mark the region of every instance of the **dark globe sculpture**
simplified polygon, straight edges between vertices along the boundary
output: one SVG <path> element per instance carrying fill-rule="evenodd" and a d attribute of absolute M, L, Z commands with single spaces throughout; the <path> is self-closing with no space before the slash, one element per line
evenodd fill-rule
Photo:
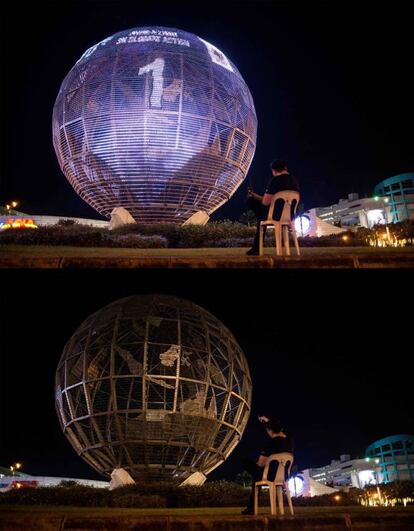
<path fill-rule="evenodd" d="M 66 344 L 56 372 L 56 408 L 62 429 L 78 454 L 99 472 L 107 476 L 116 468 L 125 468 L 134 479 L 187 477 L 196 471 L 206 475 L 223 462 L 236 446 L 244 430 L 249 416 L 251 400 L 251 379 L 246 359 L 234 336 L 220 321 L 204 309 L 189 301 L 165 295 L 146 295 L 125 298 L 108 305 L 86 319 Z"/>
<path fill-rule="evenodd" d="M 252 97 L 246 84 L 234 64 L 216 47 L 193 34 L 176 29 L 159 27 L 143 27 L 120 32 L 102 41 L 86 51 L 64 79 L 55 103 L 53 115 L 53 142 L 61 169 L 77 193 L 102 215 L 109 217 L 114 207 L 125 207 L 138 222 L 157 223 L 164 222 L 181 224 L 200 211 L 206 217 L 229 199 L 245 178 L 255 151 L 257 120 Z"/>

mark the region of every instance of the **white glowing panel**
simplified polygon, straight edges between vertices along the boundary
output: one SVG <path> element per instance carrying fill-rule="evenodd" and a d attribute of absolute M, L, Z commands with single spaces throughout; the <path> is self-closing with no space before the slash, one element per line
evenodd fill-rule
<path fill-rule="evenodd" d="M 290 493 L 294 496 L 300 495 L 303 491 L 304 487 L 304 479 L 300 476 L 294 476 L 289 479 L 288 484 L 290 492 Z"/>
<path fill-rule="evenodd" d="M 384 211 L 380 209 L 372 209 L 367 212 L 368 222 L 370 228 L 374 225 L 379 224 L 384 224 L 385 222 Z"/>
<path fill-rule="evenodd" d="M 206 41 L 200 38 L 200 39 L 206 46 L 208 50 L 210 56 L 213 62 L 233 72 L 233 69 L 229 61 L 225 55 L 217 48 L 213 45 Z"/>
<path fill-rule="evenodd" d="M 365 485 L 369 485 L 376 484 L 375 473 L 373 470 L 363 470 L 358 473 L 358 474 L 360 486 L 362 489 Z"/>
<path fill-rule="evenodd" d="M 295 229 L 296 231 L 299 236 L 303 236 L 309 232 L 310 228 L 310 219 L 306 216 L 300 216 L 295 219 Z"/>

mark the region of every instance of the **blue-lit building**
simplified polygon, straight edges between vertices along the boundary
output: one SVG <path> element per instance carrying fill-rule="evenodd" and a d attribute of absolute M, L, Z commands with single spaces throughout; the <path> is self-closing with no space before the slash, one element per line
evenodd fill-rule
<path fill-rule="evenodd" d="M 386 179 L 385 179 L 376 186 L 374 190 L 374 195 L 382 197 L 387 197 L 389 200 L 389 205 L 391 208 L 392 222 L 399 222 L 409 219 L 414 220 L 414 172 L 397 175 Z"/>
<path fill-rule="evenodd" d="M 397 480 L 414 480 L 414 436 L 405 434 L 401 434 L 384 438 L 373 443 L 366 450 L 366 459 L 375 459 L 379 483 L 386 483 Z"/>
<path fill-rule="evenodd" d="M 339 489 L 346 489 L 350 487 L 363 488 L 367 485 L 372 485 L 400 480 L 414 480 L 414 435 L 400 434 L 381 439 L 371 444 L 365 451 L 365 458 L 353 458 L 347 454 L 341 455 L 339 460 L 332 460 L 330 464 L 315 468 L 307 469 L 301 472 L 302 476 L 311 480 L 313 485 L 317 483 Z M 311 490 L 309 496 L 316 495 Z"/>

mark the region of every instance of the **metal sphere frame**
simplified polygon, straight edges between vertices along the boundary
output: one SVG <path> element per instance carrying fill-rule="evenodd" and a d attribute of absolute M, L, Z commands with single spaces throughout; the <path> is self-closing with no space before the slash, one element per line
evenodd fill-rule
<path fill-rule="evenodd" d="M 245 178 L 255 152 L 257 129 L 257 120 L 252 96 L 236 66 L 216 47 L 195 35 L 175 28 L 143 27 L 120 32 L 100 42 L 85 52 L 63 81 L 54 106 L 53 117 L 53 143 L 61 169 L 77 193 L 90 205 L 107 218 L 115 207 L 125 207 L 137 222 L 182 224 L 199 211 L 209 215 L 230 198 Z"/>
<path fill-rule="evenodd" d="M 177 477 L 185 478 L 197 471 L 206 475 L 222 463 L 237 445 L 247 423 L 250 411 L 252 386 L 247 360 L 232 333 L 215 317 L 204 309 L 189 301 L 166 295 L 139 295 L 115 301 L 87 318 L 76 331 L 66 345 L 57 367 L 55 388 L 56 410 L 63 431 L 78 454 L 96 470 L 108 477 L 116 466 L 126 469 L 135 480 Z"/>

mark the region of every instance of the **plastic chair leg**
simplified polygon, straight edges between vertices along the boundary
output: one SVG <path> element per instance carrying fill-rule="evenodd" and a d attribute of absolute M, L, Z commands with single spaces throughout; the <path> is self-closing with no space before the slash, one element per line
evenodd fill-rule
<path fill-rule="evenodd" d="M 262 256 L 263 252 L 263 243 L 264 235 L 263 237 L 264 228 L 261 224 L 259 231 L 259 256 Z"/>
<path fill-rule="evenodd" d="M 276 252 L 277 256 L 280 256 L 281 254 L 281 248 L 282 244 L 281 237 L 281 228 L 280 224 L 275 224 L 275 234 Z"/>
<path fill-rule="evenodd" d="M 290 513 L 293 517 L 294 513 L 293 506 L 291 499 L 291 495 L 290 494 L 288 485 L 287 484 L 285 490 L 287 499 L 290 512 Z"/>
<path fill-rule="evenodd" d="M 275 488 L 272 484 L 269 488 L 269 492 L 270 504 L 271 515 L 275 515 L 277 514 L 276 505 L 276 495 Z"/>
<path fill-rule="evenodd" d="M 258 486 L 255 485 L 254 492 L 254 515 L 257 515 L 258 513 L 258 490 L 259 490 Z"/>
<path fill-rule="evenodd" d="M 283 234 L 284 244 L 287 257 L 288 256 L 290 256 L 289 237 L 288 231 L 288 227 L 287 225 L 283 225 Z"/>
<path fill-rule="evenodd" d="M 295 228 L 294 227 L 294 223 L 292 223 L 292 232 L 297 255 L 300 256 L 300 251 L 299 247 L 298 240 Z"/>
<path fill-rule="evenodd" d="M 279 511 L 281 515 L 284 515 L 283 498 L 283 494 L 281 485 L 276 487 L 277 491 L 277 495 L 278 501 Z"/>

